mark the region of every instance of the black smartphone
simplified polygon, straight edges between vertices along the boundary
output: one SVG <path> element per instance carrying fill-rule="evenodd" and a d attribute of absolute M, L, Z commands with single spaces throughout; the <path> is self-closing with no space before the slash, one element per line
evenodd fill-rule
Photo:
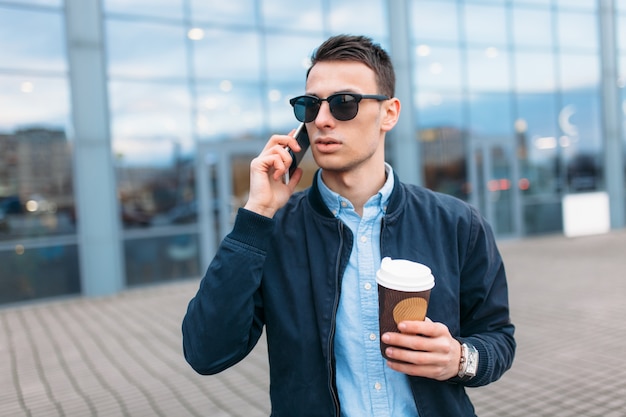
<path fill-rule="evenodd" d="M 289 168 L 289 172 L 284 174 L 284 182 L 286 185 L 289 181 L 290 177 L 298 166 L 303 158 L 309 147 L 310 143 L 306 127 L 304 123 L 301 123 L 296 130 L 294 136 L 301 148 L 300 152 L 295 152 L 288 147 L 285 148 L 289 153 L 292 158 L 292 162 Z"/>

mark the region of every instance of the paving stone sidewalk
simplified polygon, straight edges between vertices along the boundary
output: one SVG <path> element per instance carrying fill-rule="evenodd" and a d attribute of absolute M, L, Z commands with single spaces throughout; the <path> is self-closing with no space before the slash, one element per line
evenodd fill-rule
<path fill-rule="evenodd" d="M 182 358 L 180 325 L 188 302 L 197 289 L 198 280 L 128 290 L 116 296 L 100 298 L 79 297 L 9 306 L 0 310 L 0 417 L 39 416 L 212 416 L 269 416 L 269 410 L 266 348 L 263 342 L 240 364 L 217 376 L 206 377 L 195 374 Z M 626 416 L 626 368 L 624 364 L 626 338 L 626 230 L 603 235 L 570 239 L 556 236 L 499 242 L 509 276 L 512 315 L 517 328 L 518 351 L 513 368 L 499 381 L 486 387 L 468 390 L 480 417 L 530 416 Z"/>

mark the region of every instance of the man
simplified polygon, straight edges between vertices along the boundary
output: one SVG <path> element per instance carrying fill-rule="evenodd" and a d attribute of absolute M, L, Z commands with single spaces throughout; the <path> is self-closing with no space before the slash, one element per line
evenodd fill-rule
<path fill-rule="evenodd" d="M 233 230 L 222 242 L 182 323 L 185 358 L 199 374 L 217 373 L 239 362 L 253 349 L 265 326 L 269 353 L 272 416 L 474 416 L 474 409 L 463 387 L 484 385 L 498 379 L 512 364 L 515 349 L 514 328 L 510 321 L 505 271 L 490 229 L 475 209 L 460 200 L 400 182 L 384 158 L 385 134 L 395 126 L 400 113 L 400 101 L 394 97 L 395 77 L 389 55 L 369 38 L 343 35 L 330 38 L 315 51 L 306 81 L 306 95 L 291 100 L 297 118 L 306 124 L 314 159 L 320 167 L 309 190 L 293 193 L 303 173 L 299 167 L 286 185 L 281 178 L 292 162 L 285 145 L 297 152 L 300 148 L 293 136 L 274 135 L 251 164 L 249 201 L 238 213 Z M 401 333 L 378 334 L 378 306 L 375 275 L 383 256 L 417 261 L 430 267 L 437 282 L 431 294 L 427 320 L 400 322 Z M 392 347 L 385 352 L 394 361 L 387 361 L 381 356 L 379 336 Z"/>

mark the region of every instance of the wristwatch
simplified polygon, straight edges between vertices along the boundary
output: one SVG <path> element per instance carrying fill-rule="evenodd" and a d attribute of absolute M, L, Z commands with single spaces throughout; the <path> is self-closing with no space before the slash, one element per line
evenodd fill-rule
<path fill-rule="evenodd" d="M 460 362 L 459 367 L 458 377 L 463 381 L 468 381 L 475 376 L 477 371 L 478 365 L 479 355 L 477 349 L 472 345 L 470 343 L 464 342 L 461 346 L 462 349 Z"/>

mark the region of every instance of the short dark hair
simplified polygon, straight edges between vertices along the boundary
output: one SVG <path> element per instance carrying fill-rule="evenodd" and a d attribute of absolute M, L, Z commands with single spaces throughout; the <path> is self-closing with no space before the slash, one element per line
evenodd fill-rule
<path fill-rule="evenodd" d="M 388 53 L 378 44 L 368 37 L 342 34 L 343 35 L 332 36 L 320 45 L 313 53 L 311 57 L 311 66 L 307 72 L 307 78 L 313 66 L 318 62 L 333 61 L 348 61 L 359 62 L 364 64 L 374 71 L 379 91 L 377 93 L 386 95 L 393 98 L 395 94 L 395 73 L 391 59 Z"/>

